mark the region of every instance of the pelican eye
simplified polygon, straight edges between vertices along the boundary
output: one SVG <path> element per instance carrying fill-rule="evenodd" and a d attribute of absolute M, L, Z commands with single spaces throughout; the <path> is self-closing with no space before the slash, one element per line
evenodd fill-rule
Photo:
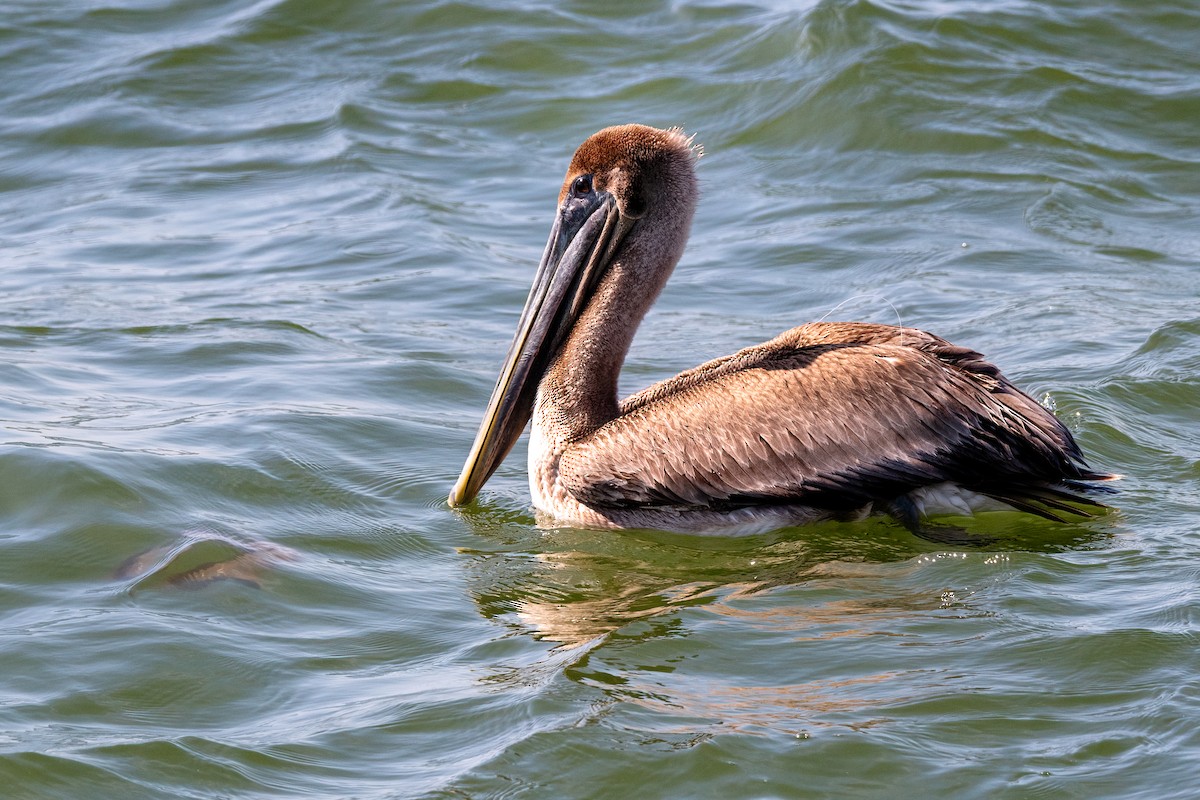
<path fill-rule="evenodd" d="M 578 176 L 572 183 L 571 188 L 571 194 L 577 197 L 582 197 L 591 193 L 593 189 L 593 184 L 592 175 L 588 174 Z"/>

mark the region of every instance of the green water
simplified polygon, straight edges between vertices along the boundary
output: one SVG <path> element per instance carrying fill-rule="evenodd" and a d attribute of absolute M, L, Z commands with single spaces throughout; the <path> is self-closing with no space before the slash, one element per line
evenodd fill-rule
<path fill-rule="evenodd" d="M 7 798 L 827 798 L 1193 798 L 1200 772 L 1200 53 L 1195 3 L 1067 2 L 574 3 L 146 0 L 23 0 L 0 12 L 0 421 L 0 794 Z M 593 130 L 626 121 L 682 126 L 704 144 L 702 196 L 689 250 L 634 346 L 622 381 L 625 392 L 815 318 L 914 324 L 984 352 L 1033 395 L 1053 403 L 1097 468 L 1123 473 L 1115 514 L 1061 526 L 1017 514 L 990 514 L 972 523 L 994 545 L 946 550 L 881 519 L 732 539 L 536 528 L 520 446 L 467 513 L 445 506 L 515 324 L 571 151 Z M 227 580 L 195 580 L 213 562 Z"/>

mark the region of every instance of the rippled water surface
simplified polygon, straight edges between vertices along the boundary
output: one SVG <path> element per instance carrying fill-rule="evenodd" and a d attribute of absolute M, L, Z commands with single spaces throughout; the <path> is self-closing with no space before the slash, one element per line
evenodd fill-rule
<path fill-rule="evenodd" d="M 259 0 L 17 0 L 0 13 L 0 421 L 0 779 L 9 798 L 794 797 L 1181 798 L 1195 796 L 1200 731 L 1200 7 L 1127 1 L 722 3 L 715 0 L 639 3 Z M 537 528 L 526 487 L 522 444 L 467 512 L 445 506 L 541 252 L 561 175 L 576 144 L 603 125 L 629 121 L 682 126 L 704 144 L 701 200 L 689 250 L 634 346 L 622 380 L 626 392 L 813 318 L 912 324 L 981 350 L 1068 422 L 1096 467 L 1124 473 L 1113 515 L 1060 526 L 1011 512 L 975 520 L 992 545 L 955 549 L 924 542 L 883 518 L 739 539 Z"/>

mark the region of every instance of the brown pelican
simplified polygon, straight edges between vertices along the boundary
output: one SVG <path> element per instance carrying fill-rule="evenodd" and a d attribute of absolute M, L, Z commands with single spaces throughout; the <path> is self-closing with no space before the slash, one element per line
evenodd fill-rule
<path fill-rule="evenodd" d="M 1015 387 L 980 354 L 917 329 L 864 323 L 809 323 L 764 343 L 704 364 L 617 402 L 618 375 L 637 327 L 657 297 L 685 248 L 698 192 L 694 168 L 697 149 L 681 131 L 628 125 L 604 129 L 587 139 L 574 155 L 559 194 L 557 214 L 514 338 L 466 464 L 448 500 L 453 507 L 469 503 L 506 456 L 532 416 L 529 477 L 534 505 L 555 520 L 584 527 L 661 529 L 701 532 L 751 532 L 822 519 L 861 517 L 873 511 L 890 513 L 916 533 L 937 537 L 922 518 L 933 512 L 969 513 L 985 506 L 1011 507 L 1061 521 L 1061 512 L 1092 516 L 1077 506 L 1105 507 L 1081 494 L 1113 476 L 1090 471 L 1069 431 L 1046 409 Z"/>

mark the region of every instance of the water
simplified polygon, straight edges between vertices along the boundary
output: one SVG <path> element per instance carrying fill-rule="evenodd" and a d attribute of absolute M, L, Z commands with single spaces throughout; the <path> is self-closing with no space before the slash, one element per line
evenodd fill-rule
<path fill-rule="evenodd" d="M 8 798 L 791 797 L 1183 798 L 1193 796 L 1200 741 L 1200 234 L 1200 76 L 1193 3 L 1039 2 L 596 3 L 24 0 L 0 14 L 0 166 L 0 420 L 0 779 Z M 743 539 L 538 529 L 532 520 L 520 446 L 467 513 L 445 507 L 546 237 L 557 186 L 574 146 L 600 126 L 627 121 L 682 126 L 703 142 L 702 197 L 689 252 L 635 344 L 622 383 L 626 392 L 813 318 L 916 324 L 986 353 L 1035 396 L 1053 402 L 1097 467 L 1125 474 L 1114 515 L 1064 526 L 1009 513 L 978 519 L 973 528 L 998 538 L 991 547 L 949 549 L 916 539 L 886 520 L 816 526 Z"/>

